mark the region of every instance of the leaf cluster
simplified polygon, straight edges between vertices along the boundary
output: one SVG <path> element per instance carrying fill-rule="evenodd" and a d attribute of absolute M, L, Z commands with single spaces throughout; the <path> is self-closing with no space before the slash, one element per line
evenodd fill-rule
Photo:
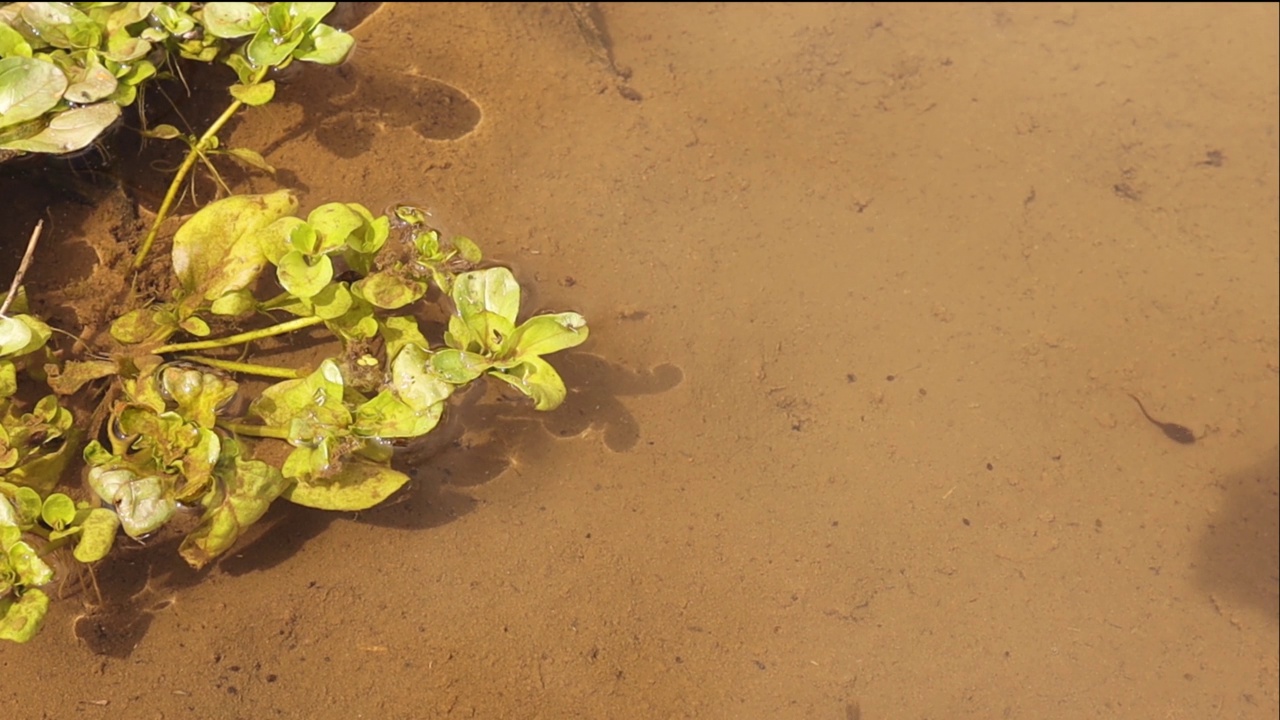
<path fill-rule="evenodd" d="M 341 62 L 354 44 L 350 36 L 320 22 L 335 3 L 190 3 L 130 2 L 112 3 L 16 2 L 0 4 L 0 151 L 64 154 L 89 146 L 120 117 L 121 108 L 134 104 L 147 82 L 162 75 L 174 56 L 208 63 L 221 58 L 236 71 L 241 81 L 230 89 L 237 99 L 254 106 L 270 101 L 275 84 L 264 80 L 266 69 L 282 67 L 295 60 L 328 64 Z M 172 126 L 161 126 L 148 133 L 155 137 L 180 137 Z M 254 152 L 232 152 L 247 163 L 266 165 Z"/>

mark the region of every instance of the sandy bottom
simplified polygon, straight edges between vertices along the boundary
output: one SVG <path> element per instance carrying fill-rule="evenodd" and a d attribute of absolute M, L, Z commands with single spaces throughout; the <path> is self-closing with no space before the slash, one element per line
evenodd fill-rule
<path fill-rule="evenodd" d="M 594 15 L 559 4 L 386 4 L 356 29 L 358 51 L 342 69 L 310 68 L 284 79 L 275 102 L 244 114 L 226 140 L 262 151 L 308 208 L 329 201 L 426 203 L 535 288 L 528 309 L 579 310 L 591 320 L 592 340 L 554 360 L 573 391 L 564 407 L 547 415 L 492 394 L 453 413 L 448 440 L 422 456 L 411 488 L 386 507 L 352 516 L 277 507 L 254 539 L 202 574 L 188 570 L 167 543 L 129 549 L 101 570 L 107 606 L 86 607 L 84 594 L 58 602 L 37 642 L 0 648 L 0 716 L 32 718 L 691 718 L 833 720 L 1275 718 L 1278 712 L 1279 238 L 1277 6 L 959 6 L 602 4 Z M 36 216 L 50 218 L 32 292 L 90 280 L 92 265 L 137 241 L 132 200 L 68 189 L 46 178 L 5 209 L 4 252 L 17 254 Z M 145 206 L 151 162 L 123 152 L 132 195 Z M 1130 393 L 1158 420 L 1189 427 L 1197 442 L 1179 445 L 1143 417 Z M 269 190 L 270 178 L 230 174 L 238 190 Z"/>

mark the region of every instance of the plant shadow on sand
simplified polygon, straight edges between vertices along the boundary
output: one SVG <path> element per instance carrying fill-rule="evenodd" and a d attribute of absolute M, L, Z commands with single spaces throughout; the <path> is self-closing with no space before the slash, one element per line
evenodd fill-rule
<path fill-rule="evenodd" d="M 413 480 L 384 504 L 352 516 L 277 502 L 224 559 L 200 571 L 191 570 L 176 552 L 182 536 L 147 543 L 146 547 L 105 560 L 98 574 L 103 601 L 75 620 L 75 633 L 95 654 L 126 658 L 144 637 L 156 613 L 169 606 L 176 591 L 215 580 L 220 573 L 233 577 L 268 570 L 285 562 L 339 517 L 354 517 L 357 522 L 403 530 L 422 530 L 440 526 L 472 511 L 478 503 L 461 489 L 481 485 L 546 454 L 557 441 L 596 433 L 612 452 L 626 452 L 639 444 L 641 426 L 620 398 L 665 392 L 683 382 L 683 371 L 668 363 L 646 371 L 633 371 L 588 353 L 568 351 L 554 359 L 570 390 L 565 403 L 550 413 L 537 413 L 524 398 L 504 392 L 497 382 L 476 386 L 456 399 L 437 428 L 416 445 L 406 448 L 396 460 L 397 467 L 410 475 Z"/>

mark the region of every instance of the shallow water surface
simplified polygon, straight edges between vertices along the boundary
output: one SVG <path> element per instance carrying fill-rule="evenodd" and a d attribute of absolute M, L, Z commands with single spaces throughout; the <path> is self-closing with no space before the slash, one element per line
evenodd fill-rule
<path fill-rule="evenodd" d="M 566 405 L 547 415 L 489 393 L 454 408 L 441 440 L 415 455 L 415 485 L 388 506 L 353 516 L 277 508 L 254 538 L 204 574 L 187 570 L 168 545 L 133 549 L 112 564 L 107 607 L 84 613 L 78 598 L 58 604 L 36 643 L 0 649 L 2 717 L 340 718 L 1273 718 L 1277 716 L 1280 243 L 1277 166 L 1277 6 L 606 4 L 583 16 L 566 4 L 401 4 L 385 5 L 357 28 L 358 50 L 346 66 L 290 76 L 274 102 L 235 125 L 233 144 L 261 148 L 309 207 L 331 200 L 426 204 L 533 287 L 528 309 L 579 310 L 592 322 L 588 345 L 553 358 L 572 390 Z M 1158 419 L 1188 427 L 1196 442 L 1177 444 L 1140 415 L 1130 392 Z M 241 178 L 242 188 L 269 189 L 267 178 Z"/>

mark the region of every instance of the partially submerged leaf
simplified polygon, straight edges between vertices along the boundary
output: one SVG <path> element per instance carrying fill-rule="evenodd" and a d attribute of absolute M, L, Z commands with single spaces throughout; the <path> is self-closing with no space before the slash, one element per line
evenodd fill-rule
<path fill-rule="evenodd" d="M 327 255 L 310 258 L 297 250 L 292 250 L 283 256 L 277 266 L 277 278 L 281 286 L 290 293 L 299 298 L 310 298 L 316 295 L 330 283 L 334 275 L 332 261 Z"/>
<path fill-rule="evenodd" d="M 589 331 L 586 321 L 580 314 L 570 312 L 551 315 L 542 315 L 531 318 L 517 328 L 501 352 L 502 357 L 516 357 L 541 356 L 579 345 L 587 339 Z"/>
<path fill-rule="evenodd" d="M 107 360 L 90 360 L 88 361 L 68 361 L 61 366 L 50 363 L 45 366 L 47 381 L 52 390 L 61 395 L 70 395 L 75 393 L 86 384 L 95 380 L 114 375 L 119 371 L 115 362 Z"/>
<path fill-rule="evenodd" d="M 69 84 L 66 75 L 52 63 L 25 57 L 5 57 L 0 60 L 0 128 L 8 127 L 29 120 L 40 117 L 58 103 Z"/>
<path fill-rule="evenodd" d="M 368 509 L 380 503 L 394 493 L 408 481 L 408 476 L 386 466 L 356 461 L 346 462 L 341 470 L 331 476 L 304 482 L 300 480 L 285 491 L 282 497 L 296 504 L 325 510 L 356 511 Z"/>
<path fill-rule="evenodd" d="M 41 518 L 45 525 L 55 530 L 61 530 L 67 527 L 74 521 L 76 514 L 75 502 L 68 496 L 62 493 L 51 493 L 44 501 L 41 510 Z"/>
<path fill-rule="evenodd" d="M 239 384 L 220 371 L 182 363 L 171 363 L 162 366 L 159 372 L 159 385 L 177 405 L 177 411 L 179 415 L 206 428 L 213 428 L 218 410 L 227 404 L 236 394 Z"/>
<path fill-rule="evenodd" d="M 32 588 L 24 592 L 20 598 L 0 597 L 0 639 L 21 643 L 27 642 L 38 633 L 49 606 L 49 598 L 42 590 Z"/>
<path fill-rule="evenodd" d="M 218 38 L 233 39 L 253 34 L 265 21 L 265 15 L 257 5 L 247 2 L 217 2 L 205 4 L 201 11 L 201 16 L 206 31 Z"/>
<path fill-rule="evenodd" d="M 345 428 L 351 421 L 350 413 L 343 401 L 344 385 L 340 367 L 331 359 L 325 359 L 314 372 L 304 378 L 283 381 L 267 388 L 250 405 L 249 412 L 263 419 L 267 425 L 279 427 L 295 426 L 301 435 L 289 439 L 296 442 L 308 442 L 319 439 L 316 434 L 330 433 L 337 429 Z"/>
<path fill-rule="evenodd" d="M 444 406 L 442 402 L 417 411 L 405 401 L 389 390 L 384 390 L 372 399 L 356 408 L 353 431 L 357 436 L 379 438 L 408 438 L 419 437 L 428 433 L 436 426 L 443 412 Z"/>
<path fill-rule="evenodd" d="M 81 534 L 73 553 L 76 560 L 83 563 L 93 563 L 106 557 L 113 545 L 120 521 L 116 513 L 106 508 L 93 508 L 81 524 Z"/>
<path fill-rule="evenodd" d="M 179 322 L 173 308 L 165 304 L 160 304 L 150 307 L 138 308 L 125 313 L 114 320 L 109 328 L 111 336 L 123 344 L 137 344 L 147 342 L 162 342 L 178 330 Z"/>
<path fill-rule="evenodd" d="M 229 90 L 231 95 L 237 100 L 249 106 L 260 106 L 266 104 L 275 96 L 275 84 L 273 80 L 267 80 L 250 85 L 238 84 L 230 86 Z"/>
<path fill-rule="evenodd" d="M 90 105 L 70 108 L 55 115 L 43 130 L 33 136 L 5 142 L 4 148 L 34 153 L 63 154 L 86 148 L 120 117 L 120 108 L 116 103 L 108 100 Z"/>
<path fill-rule="evenodd" d="M 237 457 L 233 466 L 218 472 L 222 483 L 222 489 L 208 506 L 198 526 L 184 539 L 179 552 L 193 568 L 199 569 L 232 546 L 245 529 L 262 517 L 274 499 L 280 495 L 288 484 L 279 470 L 258 460 L 242 460 Z"/>
<path fill-rule="evenodd" d="M 12 572 L 16 574 L 18 584 L 32 589 L 47 584 L 52 581 L 54 574 L 52 568 L 41 558 L 39 553 L 26 541 L 20 539 L 4 543 L 7 560 Z"/>
<path fill-rule="evenodd" d="M 431 357 L 432 370 L 439 376 L 448 382 L 458 385 L 464 385 L 476 379 L 491 367 L 493 363 L 487 358 L 479 354 L 451 348 L 447 348 L 434 352 Z"/>
<path fill-rule="evenodd" d="M 302 61 L 328 65 L 337 65 L 345 60 L 354 46 L 354 39 L 351 35 L 324 24 L 319 24 L 315 28 L 294 53 L 295 58 Z"/>
<path fill-rule="evenodd" d="M 406 345 L 392 360 L 390 389 L 414 411 L 422 413 L 430 411 L 438 412 L 455 389 L 452 385 L 431 372 L 431 357 L 429 352 L 416 345 Z"/>
<path fill-rule="evenodd" d="M 520 303 L 520 287 L 510 270 L 504 267 L 496 267 L 459 274 L 455 279 L 452 291 L 452 296 L 459 314 L 466 320 L 487 311 L 499 315 L 511 323 L 516 321 Z"/>
<path fill-rule="evenodd" d="M 568 393 L 562 379 L 552 366 L 545 360 L 539 357 L 530 357 L 522 361 L 519 365 L 502 371 L 496 370 L 491 371 L 490 375 L 511 385 L 535 401 L 535 409 L 544 411 L 553 409 L 561 404 Z"/>
<path fill-rule="evenodd" d="M 391 310 L 399 309 L 423 297 L 428 289 L 425 283 L 385 271 L 373 273 L 354 283 L 353 288 L 365 299 L 375 306 Z"/>
<path fill-rule="evenodd" d="M 103 500 L 114 505 L 125 532 L 133 538 L 139 538 L 157 530 L 171 518 L 176 509 L 176 501 L 166 496 L 163 483 L 158 476 L 140 476 L 132 470 L 125 468 L 108 470 L 103 467 L 93 467 L 88 474 L 89 484 Z"/>
<path fill-rule="evenodd" d="M 255 235 L 256 231 L 296 211 L 297 199 L 290 190 L 280 190 L 269 194 L 232 196 L 209 204 L 192 216 L 175 234 L 172 253 L 174 269 L 186 291 L 212 301 L 225 294 L 246 288 L 258 275 L 265 266 L 267 259 Z"/>
<path fill-rule="evenodd" d="M 384 341 L 386 356 L 393 359 L 406 345 L 416 345 L 424 348 L 429 346 L 415 319 L 409 316 L 392 316 L 382 319 L 379 325 L 379 331 Z"/>

